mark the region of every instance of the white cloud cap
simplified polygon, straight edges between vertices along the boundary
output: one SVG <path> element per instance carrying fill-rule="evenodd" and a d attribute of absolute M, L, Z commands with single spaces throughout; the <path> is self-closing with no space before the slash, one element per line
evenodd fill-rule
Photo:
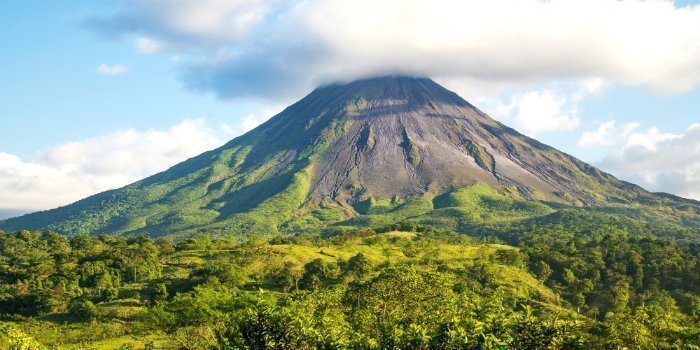
<path fill-rule="evenodd" d="M 673 1 L 572 0 L 568 1 L 504 0 L 483 1 L 469 0 L 407 0 L 399 2 L 391 0 L 316 0 L 285 2 L 274 0 L 221 0 L 187 1 L 133 0 L 110 16 L 91 18 L 90 25 L 109 35 L 135 35 L 144 39 L 136 47 L 142 52 L 154 52 L 166 48 L 176 54 L 190 57 L 183 65 L 183 79 L 190 88 L 213 92 L 222 97 L 237 97 L 249 94 L 272 97 L 297 95 L 313 86 L 333 80 L 349 80 L 364 76 L 391 73 L 405 73 L 432 76 L 441 82 L 458 80 L 470 87 L 468 96 L 490 88 L 506 89 L 554 80 L 583 80 L 646 86 L 659 91 L 672 93 L 686 91 L 700 84 L 700 5 L 675 7 Z"/>

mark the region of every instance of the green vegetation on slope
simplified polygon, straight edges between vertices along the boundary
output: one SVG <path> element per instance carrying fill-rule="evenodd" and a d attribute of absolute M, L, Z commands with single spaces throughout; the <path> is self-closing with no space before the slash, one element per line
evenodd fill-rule
<path fill-rule="evenodd" d="M 495 224 L 505 222 L 512 222 L 546 215 L 551 213 L 555 210 L 544 204 L 520 199 L 504 190 L 498 190 L 483 184 L 474 185 L 436 196 L 428 194 L 409 199 L 399 204 L 397 199 L 389 200 L 376 200 L 372 198 L 360 204 L 357 209 L 364 214 L 343 222 L 335 224 L 341 227 L 380 227 L 402 221 L 408 220 L 435 227 L 454 230 L 465 233 L 471 233 L 475 227 L 480 227 L 486 224 Z"/>
<path fill-rule="evenodd" d="M 307 199 L 312 173 L 312 161 L 324 152 L 335 139 L 345 131 L 347 110 L 342 105 L 330 109 L 314 101 L 301 101 L 287 108 L 282 117 L 269 120 L 264 128 L 258 128 L 218 148 L 182 162 L 167 170 L 122 188 L 97 194 L 67 206 L 48 211 L 35 213 L 0 222 L 2 229 L 47 229 L 68 235 L 95 234 L 108 233 L 112 234 L 186 237 L 204 232 L 216 235 L 226 235 L 234 231 L 244 231 L 248 234 L 271 235 L 285 222 L 294 218 L 293 212 Z M 317 92 L 317 100 L 334 99 L 332 92 Z"/>
<path fill-rule="evenodd" d="M 693 227 L 700 227 L 700 206 L 699 202 L 662 194 L 653 194 L 631 184 L 625 183 L 573 157 L 525 136 L 495 121 L 459 97 L 429 79 L 390 76 L 319 88 L 258 127 L 218 148 L 187 160 L 165 171 L 119 189 L 104 192 L 60 208 L 0 221 L 0 228 L 10 231 L 23 229 L 50 230 L 67 235 L 98 234 L 169 236 L 179 239 L 204 233 L 215 236 L 313 232 L 333 226 L 378 226 L 408 219 L 466 232 L 479 225 L 497 220 L 514 221 L 548 214 L 563 205 L 586 207 L 648 221 L 660 221 Z"/>

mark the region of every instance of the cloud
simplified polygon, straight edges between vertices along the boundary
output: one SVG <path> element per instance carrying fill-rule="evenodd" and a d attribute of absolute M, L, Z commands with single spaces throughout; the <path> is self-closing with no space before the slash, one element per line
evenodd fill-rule
<path fill-rule="evenodd" d="M 134 34 L 148 34 L 150 40 L 173 43 L 172 47 L 187 47 L 205 45 L 215 46 L 229 43 L 246 38 L 257 25 L 262 22 L 272 9 L 274 2 L 261 0 L 201 0 L 197 1 L 181 0 L 126 0 L 121 2 L 121 6 L 107 15 L 89 17 L 84 24 L 106 36 L 111 37 L 129 33 Z"/>
<path fill-rule="evenodd" d="M 618 128 L 615 120 L 612 120 L 600 123 L 597 129 L 593 131 L 587 131 L 583 132 L 578 142 L 579 147 L 588 148 L 613 145 L 621 141 L 623 141 L 639 127 L 639 122 L 632 122 L 624 123 L 622 127 Z"/>
<path fill-rule="evenodd" d="M 608 155 L 598 165 L 603 169 L 610 172 L 623 179 L 639 184 L 652 191 L 662 191 L 700 200 L 700 123 L 691 125 L 683 134 L 674 134 L 662 132 L 656 128 L 651 128 L 644 132 L 634 132 L 628 135 L 622 147 Z"/>
<path fill-rule="evenodd" d="M 119 75 L 127 73 L 130 69 L 122 65 L 114 65 L 110 66 L 106 64 L 102 64 L 97 67 L 97 72 L 104 75 Z"/>
<path fill-rule="evenodd" d="M 574 129 L 580 124 L 580 119 L 578 111 L 572 98 L 563 94 L 548 90 L 537 90 L 521 93 L 517 93 L 512 96 L 509 103 L 505 104 L 500 104 L 495 107 L 494 114 L 496 118 L 508 121 L 517 129 L 531 136 L 544 132 L 568 130 Z"/>
<path fill-rule="evenodd" d="M 286 2 L 271 0 L 219 0 L 193 1 L 131 0 L 107 15 L 91 17 L 85 24 L 103 34 L 114 36 L 132 35 L 160 42 L 167 51 L 187 57 L 181 64 L 181 78 L 189 88 L 229 98 L 252 95 L 270 98 L 299 94 L 318 84 L 334 80 L 348 80 L 370 75 L 396 73 L 428 75 L 439 80 L 469 82 L 475 92 L 485 86 L 501 89 L 510 89 L 553 80 L 577 81 L 596 77 L 604 82 L 645 86 L 667 94 L 686 91 L 700 84 L 700 5 L 675 7 L 673 1 L 648 1 L 582 0 L 574 1 L 496 0 L 492 1 L 408 0 L 398 3 L 388 0 L 315 0 Z"/>
<path fill-rule="evenodd" d="M 533 137 L 539 134 L 556 131 L 570 131 L 576 129 L 581 121 L 579 105 L 584 99 L 592 95 L 597 95 L 606 88 L 607 84 L 600 79 L 585 79 L 571 83 L 562 83 L 546 84 L 539 88 L 515 92 L 500 98 L 486 98 L 473 100 L 493 117 L 514 127 L 525 134 Z"/>
<path fill-rule="evenodd" d="M 131 129 L 119 131 L 98 137 L 58 145 L 40 152 L 31 160 L 25 161 L 12 154 L 0 152 L 0 212 L 16 214 L 22 212 L 53 208 L 60 205 L 64 205 L 101 191 L 120 187 L 165 169 L 188 158 L 223 144 L 226 140 L 221 131 L 210 127 L 202 120 L 186 120 L 165 130 L 152 130 L 140 131 Z"/>
<path fill-rule="evenodd" d="M 165 43 L 150 38 L 142 37 L 138 37 L 137 40 L 137 51 L 144 54 L 152 54 L 160 52 L 165 49 Z"/>

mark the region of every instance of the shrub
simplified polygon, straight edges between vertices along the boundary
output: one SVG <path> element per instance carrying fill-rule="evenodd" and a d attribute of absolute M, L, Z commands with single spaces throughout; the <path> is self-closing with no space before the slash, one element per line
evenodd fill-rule
<path fill-rule="evenodd" d="M 83 299 L 79 299 L 81 300 L 76 300 L 70 303 L 68 310 L 68 315 L 76 321 L 85 322 L 94 320 L 97 314 L 97 309 L 91 301 Z"/>

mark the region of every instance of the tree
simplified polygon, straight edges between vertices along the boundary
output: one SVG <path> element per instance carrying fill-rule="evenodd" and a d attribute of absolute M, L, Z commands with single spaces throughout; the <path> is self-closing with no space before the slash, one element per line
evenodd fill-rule
<path fill-rule="evenodd" d="M 529 307 L 526 307 L 523 313 L 519 314 L 514 320 L 511 329 L 511 334 L 512 342 L 509 344 L 511 348 L 518 349 L 585 349 L 582 339 L 579 337 L 576 323 L 553 319 L 544 320 L 533 316 L 532 311 Z"/>
<path fill-rule="evenodd" d="M 526 258 L 522 253 L 515 249 L 501 249 L 496 252 L 496 260 L 501 263 L 507 265 L 513 266 L 520 267 L 524 266 Z"/>
<path fill-rule="evenodd" d="M 162 237 L 157 237 L 154 242 L 156 246 L 157 246 L 159 250 L 161 255 L 169 255 L 175 252 L 175 248 L 170 240 L 166 238 Z"/>
<path fill-rule="evenodd" d="M 299 289 L 299 281 L 301 278 L 303 273 L 303 269 L 298 265 L 292 262 L 288 261 L 283 264 L 283 268 L 270 276 L 273 283 L 282 288 L 283 291 L 288 292 L 292 290 L 292 289 L 297 290 Z"/>
<path fill-rule="evenodd" d="M 380 348 L 393 348 L 406 346 L 409 329 L 416 331 L 420 328 L 436 331 L 443 320 L 452 313 L 455 298 L 451 283 L 443 274 L 432 272 L 418 272 L 415 268 L 407 266 L 385 268 L 378 276 L 366 282 L 355 283 L 348 290 L 345 298 L 352 306 L 349 317 L 354 328 L 359 332 L 377 341 Z"/>
<path fill-rule="evenodd" d="M 542 260 L 541 260 L 536 263 L 535 272 L 536 275 L 538 279 L 542 282 L 544 282 L 548 280 L 551 275 L 553 271 L 550 266 L 549 264 Z"/>
<path fill-rule="evenodd" d="M 305 289 L 313 290 L 326 287 L 332 283 L 337 277 L 339 272 L 336 264 L 332 262 L 327 262 L 322 259 L 318 258 L 304 265 L 304 272 L 299 282 L 300 288 Z"/>
<path fill-rule="evenodd" d="M 119 290 L 116 288 L 110 286 L 106 288 L 101 291 L 101 295 L 102 300 L 107 301 L 111 301 L 117 299 L 119 295 Z"/>
<path fill-rule="evenodd" d="M 349 259 L 346 267 L 344 273 L 347 274 L 351 274 L 357 277 L 362 277 L 371 271 L 371 267 L 369 261 L 363 253 L 359 253 Z"/>
<path fill-rule="evenodd" d="M 45 346 L 38 341 L 13 326 L 7 326 L 0 323 L 0 330 L 3 334 L 8 343 L 8 350 L 48 350 L 49 348 Z"/>
<path fill-rule="evenodd" d="M 147 299 L 152 303 L 158 303 L 167 300 L 169 295 L 166 287 L 164 283 L 157 283 L 152 285 L 148 292 Z"/>

